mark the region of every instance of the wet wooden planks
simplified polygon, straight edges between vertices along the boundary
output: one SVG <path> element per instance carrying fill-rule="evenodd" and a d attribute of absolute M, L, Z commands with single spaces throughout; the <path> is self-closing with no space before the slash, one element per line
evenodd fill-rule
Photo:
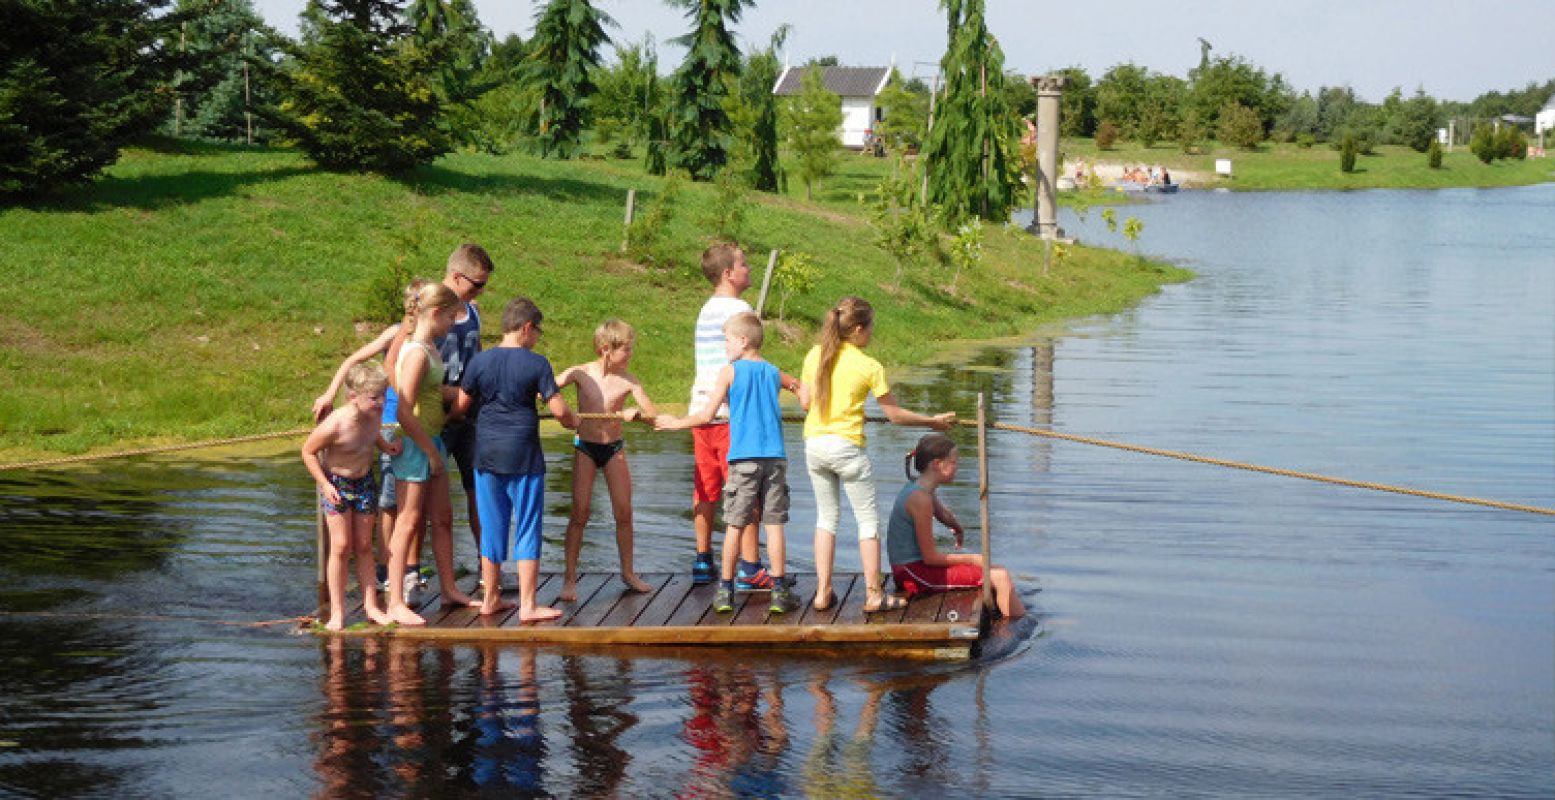
<path fill-rule="evenodd" d="M 903 608 L 865 614 L 865 581 L 858 574 L 838 574 L 832 579 L 836 602 L 821 611 L 812 606 L 818 581 L 814 574 L 796 574 L 794 592 L 803 605 L 789 613 L 771 613 L 769 592 L 738 593 L 733 614 L 711 611 L 715 585 L 695 585 L 688 574 L 650 573 L 639 576 L 651 589 L 646 593 L 631 591 L 615 573 L 584 573 L 578 578 L 574 600 L 559 601 L 565 583 L 560 573 L 541 574 L 536 591 L 536 603 L 561 609 L 561 619 L 543 623 L 522 623 L 517 608 L 483 616 L 473 607 L 443 607 L 435 584 L 413 598 L 412 607 L 428 620 L 427 626 L 367 626 L 359 599 L 348 614 L 346 635 L 379 635 L 452 641 L 471 640 L 598 645 L 692 646 L 713 644 L 812 648 L 827 651 L 848 651 L 856 647 L 920 657 L 965 658 L 977 644 L 982 600 L 976 590 L 916 597 Z M 509 574 L 504 581 L 503 601 L 518 602 L 518 593 Z M 474 577 L 459 582 L 459 588 L 473 597 L 480 597 Z"/>

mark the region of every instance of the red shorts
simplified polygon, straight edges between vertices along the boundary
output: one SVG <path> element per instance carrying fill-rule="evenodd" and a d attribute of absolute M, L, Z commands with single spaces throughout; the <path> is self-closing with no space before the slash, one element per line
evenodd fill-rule
<path fill-rule="evenodd" d="M 713 424 L 692 428 L 692 435 L 694 446 L 694 503 L 715 503 L 719 501 L 728 476 L 728 454 L 730 446 L 729 426 L 725 424 Z"/>
<path fill-rule="evenodd" d="M 892 566 L 893 578 L 898 587 L 909 595 L 950 591 L 955 589 L 976 588 L 983 586 L 983 573 L 980 565 L 959 564 L 947 566 L 932 566 L 920 561 Z"/>

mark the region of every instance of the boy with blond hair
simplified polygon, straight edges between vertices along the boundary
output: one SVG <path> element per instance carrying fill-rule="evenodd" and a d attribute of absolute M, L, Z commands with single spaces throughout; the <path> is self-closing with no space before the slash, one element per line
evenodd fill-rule
<path fill-rule="evenodd" d="M 780 370 L 760 356 L 764 335 L 762 323 L 754 313 L 746 312 L 733 315 L 723 326 L 727 363 L 722 367 L 702 409 L 681 419 L 660 417 L 656 427 L 660 430 L 684 429 L 707 424 L 726 399 L 729 411 L 728 479 L 723 489 L 726 532 L 719 584 L 712 608 L 719 613 L 731 613 L 743 530 L 759 521 L 765 527 L 772 579 L 770 613 L 788 613 L 800 607 L 785 574 L 784 523 L 788 521 L 789 499 L 779 393 L 785 378 Z"/>
<path fill-rule="evenodd" d="M 565 580 L 558 599 L 566 603 L 575 600 L 577 567 L 583 532 L 590 516 L 593 485 L 599 470 L 604 473 L 613 512 L 622 579 L 633 592 L 645 593 L 652 588 L 638 578 L 633 568 L 633 538 L 632 481 L 622 437 L 622 422 L 639 419 L 651 424 L 658 412 L 638 379 L 626 370 L 634 350 L 635 332 L 630 324 L 618 319 L 608 319 L 597 328 L 593 337 L 597 360 L 567 368 L 557 380 L 558 387 L 576 386 L 576 404 L 580 414 L 620 414 L 618 419 L 580 419 L 574 440 L 573 505 L 565 539 Z M 630 395 L 638 407 L 624 412 L 625 402 Z"/>
<path fill-rule="evenodd" d="M 329 552 L 326 569 L 330 614 L 326 626 L 330 631 L 343 629 L 348 556 L 355 554 L 358 582 L 363 595 L 365 613 L 372 622 L 385 625 L 392 620 L 379 605 L 372 547 L 372 535 L 377 494 L 372 471 L 376 447 L 394 455 L 400 451 L 400 443 L 387 441 L 379 428 L 388 378 L 377 365 L 355 364 L 346 374 L 347 404 L 329 414 L 308 437 L 301 450 L 301 458 L 318 486 L 329 536 Z"/>

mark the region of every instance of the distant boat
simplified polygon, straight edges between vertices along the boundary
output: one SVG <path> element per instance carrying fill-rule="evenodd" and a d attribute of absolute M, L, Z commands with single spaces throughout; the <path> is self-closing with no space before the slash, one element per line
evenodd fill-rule
<path fill-rule="evenodd" d="M 1172 194 L 1178 192 L 1180 184 L 1175 183 L 1153 184 L 1140 184 L 1127 182 L 1113 184 L 1112 188 L 1118 191 L 1131 193 L 1138 192 L 1149 193 Z"/>

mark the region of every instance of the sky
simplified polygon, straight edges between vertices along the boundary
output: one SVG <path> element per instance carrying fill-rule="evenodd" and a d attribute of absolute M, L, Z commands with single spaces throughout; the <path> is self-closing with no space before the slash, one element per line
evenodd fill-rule
<path fill-rule="evenodd" d="M 1294 89 L 1315 92 L 1320 86 L 1348 84 L 1367 101 L 1378 102 L 1397 86 L 1407 95 L 1420 87 L 1438 99 L 1467 101 L 1490 90 L 1506 91 L 1555 78 L 1555 0 L 1501 0 L 1483 5 L 1459 0 L 1172 0 L 1119 0 L 1057 3 L 1038 0 L 987 0 L 989 26 L 1004 48 L 1007 69 L 1033 75 L 1069 65 L 1083 66 L 1095 79 L 1115 64 L 1130 62 L 1182 78 L 1199 61 L 1199 37 L 1211 42 L 1213 56 L 1236 54 L 1271 73 L 1280 72 Z M 936 0 L 764 0 L 747 11 L 735 29 L 743 48 L 764 46 L 780 24 L 793 26 L 783 54 L 794 64 L 833 54 L 845 65 L 882 66 L 894 62 L 906 76 L 931 77 L 946 46 L 946 20 Z M 668 43 L 689 27 L 681 10 L 658 0 L 595 0 L 620 25 L 610 33 L 618 43 L 639 42 L 650 33 L 658 44 L 661 68 L 669 71 L 685 52 Z M 531 34 L 536 4 L 522 0 L 473 0 L 484 24 L 499 36 Z M 269 24 L 294 35 L 303 0 L 252 0 Z"/>

